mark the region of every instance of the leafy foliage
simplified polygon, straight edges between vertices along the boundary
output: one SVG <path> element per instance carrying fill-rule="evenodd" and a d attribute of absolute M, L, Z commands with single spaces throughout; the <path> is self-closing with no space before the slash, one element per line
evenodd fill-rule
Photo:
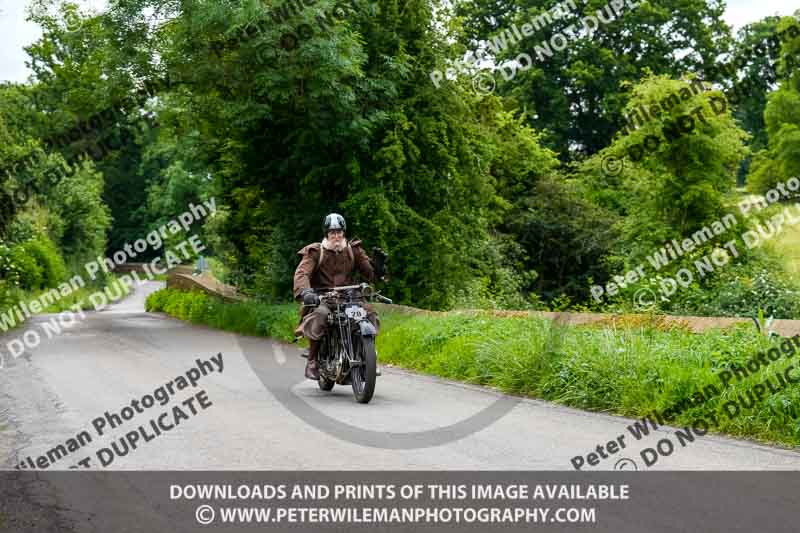
<path fill-rule="evenodd" d="M 293 332 L 299 318 L 296 305 L 271 306 L 262 304 L 245 303 L 227 304 L 219 299 L 200 292 L 186 292 L 170 289 L 165 289 L 149 295 L 145 304 L 148 312 L 163 312 L 184 320 L 207 325 L 243 334 L 268 336 L 288 341 L 294 340 Z"/>
<path fill-rule="evenodd" d="M 676 78 L 691 72 L 699 73 L 714 64 L 718 55 L 729 50 L 732 40 L 727 25 L 721 20 L 726 5 L 722 1 L 686 0 L 679 2 L 660 0 L 633 3 L 635 8 L 625 7 L 618 17 L 602 9 L 609 3 L 605 0 L 577 2 L 577 9 L 546 24 L 540 29 L 492 54 L 498 64 L 513 60 L 522 52 L 533 57 L 533 67 L 519 73 L 509 83 L 497 74 L 500 93 L 514 98 L 526 112 L 526 116 L 533 127 L 548 132 L 547 146 L 557 150 L 564 161 L 595 153 L 602 149 L 622 125 L 622 113 L 627 97 L 619 88 L 623 82 L 639 79 L 648 72 Z M 464 0 L 457 3 L 456 13 L 464 20 L 464 31 L 455 35 L 465 47 L 472 48 L 480 41 L 504 41 L 503 32 L 515 25 L 519 28 L 553 9 L 562 0 L 526 0 L 521 3 Z M 562 50 L 539 57 L 534 50 L 557 34 L 579 33 L 585 17 L 596 16 L 599 9 L 610 23 L 600 25 L 590 38 L 583 33 Z"/>
<path fill-rule="evenodd" d="M 617 209 L 626 216 L 618 225 L 622 240 L 622 254 L 628 257 L 631 264 L 636 264 L 659 243 L 688 235 L 721 218 L 728 210 L 725 206 L 725 197 L 735 185 L 735 173 L 746 151 L 744 144 L 747 135 L 735 123 L 720 91 L 692 91 L 687 81 L 669 79 L 663 76 L 648 76 L 633 88 L 633 95 L 626 108 L 631 112 L 639 106 L 651 105 L 655 102 L 671 101 L 672 107 L 654 120 L 649 120 L 628 135 L 621 135 L 607 148 L 586 162 L 581 169 L 583 181 L 591 188 L 609 157 L 625 162 L 621 174 L 613 179 L 601 176 L 598 180 L 610 191 L 597 198 L 620 195 L 607 207 Z M 678 135 L 667 132 L 688 116 L 692 127 L 682 129 Z M 675 94 L 683 97 L 669 100 Z"/>
<path fill-rule="evenodd" d="M 392 283 L 383 291 L 398 302 L 434 309 L 485 307 L 531 309 L 580 307 L 588 298 L 588 287 L 638 263 L 669 239 L 681 239 L 728 212 L 735 178 L 750 142 L 756 150 L 750 179 L 756 187 L 797 171 L 797 78 L 785 60 L 779 67 L 781 87 L 771 94 L 768 57 L 748 55 L 754 46 L 790 23 L 770 16 L 733 36 L 722 20 L 722 1 L 640 2 L 569 46 L 498 86 L 497 95 L 477 94 L 470 79 L 446 79 L 435 87 L 429 75 L 484 39 L 492 40 L 494 62 L 510 61 L 605 6 L 606 0 L 591 0 L 516 43 L 498 46 L 503 31 L 552 9 L 556 1 L 442 3 L 414 0 L 401 6 L 386 0 L 358 0 L 344 11 L 332 0 L 320 0 L 292 17 L 272 18 L 270 2 L 114 0 L 104 14 L 74 16 L 79 6 L 58 0 L 32 1 L 31 19 L 42 28 L 42 37 L 28 48 L 33 76 L 30 83 L 0 86 L 0 211 L 0 235 L 11 246 L 43 238 L 51 240 L 69 265 L 117 250 L 184 211 L 188 205 L 215 197 L 219 213 L 191 229 L 210 246 L 228 280 L 263 302 L 287 302 L 300 247 L 321 239 L 320 221 L 330 211 L 346 215 L 349 236 L 388 250 Z M 703 90 L 679 101 L 630 134 L 613 136 L 635 109 L 685 93 L 695 75 L 708 78 Z M 735 306 L 705 280 L 697 287 L 707 297 L 669 307 L 732 313 Z M 619 159 L 652 137 L 659 145 L 612 176 L 603 165 L 609 155 Z M 745 80 L 753 94 L 719 111 L 720 90 Z M 748 255 L 748 270 L 733 269 L 728 282 L 748 287 L 759 260 Z M 664 126 L 689 114 L 695 120 L 692 130 L 673 139 Z M 735 292 L 744 307 L 764 304 L 769 284 L 756 286 L 759 296 Z M 313 30 L 291 50 L 284 38 L 303 24 Z M 796 41 L 786 40 L 780 57 L 797 56 Z M 717 68 L 720 61 L 734 58 L 734 71 Z M 786 302 L 776 307 L 794 314 Z"/>
<path fill-rule="evenodd" d="M 748 180 L 751 190 L 760 193 L 764 193 L 776 185 L 800 174 L 800 70 L 789 68 L 784 59 L 781 70 L 782 75 L 779 88 L 768 96 L 764 114 L 764 120 L 769 141 L 768 147 L 756 153 Z M 789 38 L 783 42 L 782 57 L 796 59 L 800 53 L 800 32 L 795 31 L 794 37 L 788 33 Z M 777 31 L 784 31 L 793 26 L 797 27 L 798 23 L 795 18 L 787 17 L 778 22 Z"/>
<path fill-rule="evenodd" d="M 40 237 L 10 246 L 0 242 L 0 278 L 16 288 L 27 290 L 34 290 L 56 286 L 66 278 L 66 267 L 63 260 L 54 244 L 45 237 Z"/>

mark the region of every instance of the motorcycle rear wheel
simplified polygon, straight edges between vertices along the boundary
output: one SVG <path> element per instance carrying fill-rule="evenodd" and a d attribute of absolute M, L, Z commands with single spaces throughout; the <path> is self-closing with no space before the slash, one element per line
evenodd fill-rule
<path fill-rule="evenodd" d="M 377 355 L 375 347 L 375 338 L 370 336 L 359 337 L 360 356 L 361 364 L 351 369 L 352 388 L 357 402 L 365 404 L 369 402 L 372 398 L 374 393 L 376 382 Z"/>
<path fill-rule="evenodd" d="M 330 352 L 328 347 L 330 342 L 330 337 L 324 337 L 322 338 L 318 356 L 318 366 L 320 361 L 327 361 L 327 354 Z M 329 391 L 333 389 L 335 382 L 324 377 L 320 371 L 320 376 L 318 380 L 318 384 L 319 388 L 323 391 Z"/>

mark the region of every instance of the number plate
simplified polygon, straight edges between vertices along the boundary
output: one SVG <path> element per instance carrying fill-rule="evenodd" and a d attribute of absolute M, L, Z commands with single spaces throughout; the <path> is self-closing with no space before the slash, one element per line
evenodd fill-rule
<path fill-rule="evenodd" d="M 345 315 L 354 320 L 361 320 L 366 318 L 366 312 L 362 307 L 349 307 L 345 309 Z"/>

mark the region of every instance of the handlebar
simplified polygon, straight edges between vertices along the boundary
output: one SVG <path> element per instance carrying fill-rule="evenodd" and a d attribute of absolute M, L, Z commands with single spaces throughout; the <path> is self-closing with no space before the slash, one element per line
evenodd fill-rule
<path fill-rule="evenodd" d="M 347 286 L 343 286 L 323 289 L 320 289 L 320 291 L 325 291 L 336 292 L 344 290 L 355 289 L 363 289 L 369 287 L 369 284 L 365 283 L 360 284 Z"/>
<path fill-rule="evenodd" d="M 368 283 L 361 283 L 361 284 L 314 290 L 319 296 L 321 300 L 339 297 L 341 292 L 349 290 L 358 289 L 363 291 L 366 289 L 371 288 Z M 380 302 L 388 304 L 393 304 L 392 300 L 376 293 L 371 293 L 364 296 L 366 298 L 373 297 Z"/>

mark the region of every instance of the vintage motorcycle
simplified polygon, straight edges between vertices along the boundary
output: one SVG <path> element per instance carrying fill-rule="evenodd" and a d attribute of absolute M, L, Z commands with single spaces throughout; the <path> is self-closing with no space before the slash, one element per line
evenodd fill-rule
<path fill-rule="evenodd" d="M 375 346 L 376 331 L 373 325 L 367 318 L 367 311 L 363 305 L 366 301 L 373 300 L 391 304 L 392 300 L 382 296 L 366 283 L 356 285 L 344 286 L 328 289 L 319 289 L 315 291 L 320 297 L 320 304 L 325 304 L 329 309 L 327 333 L 321 340 L 317 363 L 320 375 L 318 382 L 320 389 L 330 392 L 336 383 L 342 385 L 351 383 L 355 398 L 360 403 L 368 403 L 372 398 L 375 389 L 377 374 L 377 354 Z M 303 354 L 307 358 L 307 352 Z"/>

